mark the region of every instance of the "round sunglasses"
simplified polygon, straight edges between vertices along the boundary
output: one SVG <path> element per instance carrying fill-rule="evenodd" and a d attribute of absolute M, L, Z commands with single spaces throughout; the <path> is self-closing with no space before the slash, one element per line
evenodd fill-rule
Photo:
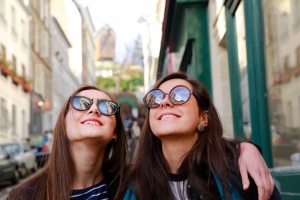
<path fill-rule="evenodd" d="M 192 93 L 192 91 L 187 88 L 188 87 L 181 85 L 177 85 L 179 86 L 175 86 L 169 93 L 170 94 L 166 93 L 159 89 L 155 89 L 151 90 L 144 96 L 143 100 L 147 108 L 155 108 L 161 105 L 162 100 L 164 99 L 167 94 L 168 96 L 168 98 L 171 103 L 176 105 L 180 105 L 186 103 L 189 99 Z"/>
<path fill-rule="evenodd" d="M 97 103 L 96 104 L 98 109 L 101 114 L 108 116 L 114 115 L 120 108 L 120 105 L 117 103 L 113 101 L 104 99 L 97 99 Z M 84 96 L 71 96 L 69 99 L 70 102 L 72 106 L 75 110 L 82 111 L 88 110 L 92 105 L 94 100 Z"/>

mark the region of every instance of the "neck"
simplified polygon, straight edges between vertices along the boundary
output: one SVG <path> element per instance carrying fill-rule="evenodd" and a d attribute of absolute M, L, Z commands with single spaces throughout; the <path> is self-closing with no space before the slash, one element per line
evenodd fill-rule
<path fill-rule="evenodd" d="M 178 173 L 178 170 L 182 163 L 186 155 L 190 150 L 196 141 L 198 137 L 199 136 L 195 135 L 192 137 L 188 138 L 184 137 L 178 138 L 178 137 L 170 139 L 163 139 L 161 140 L 162 144 L 162 148 L 163 154 L 169 166 L 170 172 L 175 174 Z"/>
<path fill-rule="evenodd" d="M 104 177 L 102 170 L 103 158 L 104 160 L 105 147 L 98 147 L 102 145 L 91 145 L 90 143 L 86 144 L 81 142 L 77 144 L 73 143 L 71 148 L 73 153 L 73 156 L 76 168 L 76 172 L 74 181 L 72 187 L 72 189 L 82 189 L 94 185 L 102 180 Z"/>

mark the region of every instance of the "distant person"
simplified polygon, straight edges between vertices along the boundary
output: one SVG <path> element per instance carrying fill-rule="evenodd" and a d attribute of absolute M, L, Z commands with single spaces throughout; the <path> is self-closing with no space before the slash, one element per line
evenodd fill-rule
<path fill-rule="evenodd" d="M 132 137 L 132 127 L 133 121 L 132 117 L 125 117 L 123 120 L 125 128 L 125 132 L 126 132 L 127 139 L 131 139 Z"/>
<path fill-rule="evenodd" d="M 138 117 L 138 124 L 140 128 L 141 130 L 142 128 L 144 123 L 145 117 L 146 116 L 142 115 Z"/>
<path fill-rule="evenodd" d="M 140 135 L 140 127 L 138 126 L 138 122 L 135 120 L 134 119 L 132 127 L 133 137 L 138 140 L 138 139 Z"/>
<path fill-rule="evenodd" d="M 224 199 L 238 200 L 243 199 L 281 199 L 270 172 L 261 156 L 255 161 L 249 157 L 251 151 L 256 150 L 250 148 L 251 144 L 243 143 L 236 140 L 229 140 L 224 138 L 222 124 L 208 92 L 198 80 L 189 77 L 185 74 L 177 72 L 162 77 L 144 97 L 144 102 L 148 109 L 144 125 L 140 137 L 140 142 L 132 165 L 126 174 L 119 194 L 116 199 L 127 199 L 152 200 L 157 199 L 166 200 L 185 199 L 194 200 L 203 199 L 207 200 Z M 251 175 L 254 169 L 258 171 L 252 175 L 254 181 L 248 179 L 248 171 Z M 241 158 L 245 159 L 246 169 L 241 162 Z M 257 161 L 262 165 L 257 169 Z M 245 155 L 246 151 L 249 155 Z"/>
<path fill-rule="evenodd" d="M 113 199 L 119 186 L 119 178 L 123 176 L 124 169 L 126 162 L 126 136 L 119 110 L 119 105 L 112 100 L 111 96 L 95 87 L 91 86 L 85 86 L 76 90 L 64 105 L 59 115 L 53 134 L 53 147 L 48 161 L 44 167 L 35 175 L 19 185 L 10 193 L 7 199 L 12 200 L 24 199 L 25 200 L 63 200 L 70 199 L 74 200 L 91 199 Z"/>
<path fill-rule="evenodd" d="M 139 128 L 138 123 L 135 119 L 133 122 L 132 129 L 132 135 L 133 135 L 131 144 L 131 148 L 129 149 L 133 150 L 129 153 L 131 154 L 130 157 L 131 158 L 131 160 L 130 158 L 131 161 L 134 156 L 136 152 L 135 152 L 138 145 L 140 133 L 140 126 Z"/>

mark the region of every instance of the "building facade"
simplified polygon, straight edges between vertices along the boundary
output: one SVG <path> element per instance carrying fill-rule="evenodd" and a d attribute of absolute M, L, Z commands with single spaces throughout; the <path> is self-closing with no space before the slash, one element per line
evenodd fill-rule
<path fill-rule="evenodd" d="M 69 67 L 72 72 L 78 80 L 81 85 L 82 81 L 82 17 L 78 8 L 75 2 L 71 0 L 51 0 L 51 13 L 53 17 L 55 17 L 71 45 L 68 51 Z"/>
<path fill-rule="evenodd" d="M 96 83 L 95 69 L 94 54 L 94 40 L 93 36 L 95 31 L 90 14 L 88 8 L 77 4 L 77 5 L 82 17 L 82 84 L 87 85 L 95 85 Z"/>
<path fill-rule="evenodd" d="M 33 90 L 31 94 L 31 112 L 30 129 L 30 133 L 34 135 L 42 134 L 47 131 L 53 128 L 47 123 L 49 120 L 52 121 L 52 117 L 50 112 L 47 112 L 51 109 L 52 97 L 52 82 L 51 53 L 51 42 L 50 27 L 51 21 L 50 4 L 50 0 L 41 1 L 37 0 L 33 0 L 31 3 L 31 29 L 30 33 L 31 39 L 31 58 L 30 71 L 33 82 Z"/>
<path fill-rule="evenodd" d="M 15 0 L 11 1 L 5 0 L 1 0 L 0 3 L 0 50 L 0 66 L 1 70 L 0 77 L 0 142 L 12 140 L 18 140 L 27 138 L 30 132 L 29 126 L 30 118 L 30 93 L 31 89 L 29 85 L 32 79 L 30 72 L 30 36 L 29 32 L 30 28 L 30 7 L 28 2 Z"/>
<path fill-rule="evenodd" d="M 62 106 L 72 93 L 80 84 L 78 80 L 71 71 L 69 67 L 68 55 L 68 51 L 71 46 L 68 40 L 59 24 L 56 19 L 52 16 L 51 30 L 52 42 L 51 46 L 52 46 L 51 50 L 52 64 L 52 86 L 53 102 L 51 112 L 54 120 L 47 122 L 53 127 L 54 127 Z"/>

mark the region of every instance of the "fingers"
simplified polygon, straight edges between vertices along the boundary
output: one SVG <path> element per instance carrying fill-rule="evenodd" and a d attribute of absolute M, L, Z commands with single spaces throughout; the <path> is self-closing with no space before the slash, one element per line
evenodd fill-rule
<path fill-rule="evenodd" d="M 274 188 L 275 184 L 271 174 L 270 171 L 267 171 L 266 177 L 267 175 L 266 180 L 268 180 L 269 187 L 267 191 L 269 198 L 271 196 L 274 190 Z"/>
<path fill-rule="evenodd" d="M 259 200 L 265 200 L 269 199 L 273 192 L 274 188 L 274 181 L 269 170 L 265 165 L 265 167 L 261 167 L 264 165 L 259 165 L 261 166 L 257 169 L 255 169 L 259 172 L 253 172 L 251 173 L 249 172 L 251 176 L 254 180 L 258 190 L 258 194 Z M 265 163 L 264 160 L 261 160 L 262 163 Z"/>
<path fill-rule="evenodd" d="M 247 190 L 248 189 L 250 185 L 250 181 L 249 181 L 247 169 L 245 165 L 241 163 L 240 162 L 239 167 L 242 180 L 243 188 L 245 190 Z"/>
<path fill-rule="evenodd" d="M 258 193 L 258 199 L 261 200 L 265 200 L 269 199 L 273 192 L 274 188 L 274 181 L 268 168 L 265 161 L 258 150 L 254 145 L 247 143 L 242 143 L 241 146 L 241 152 L 239 160 L 239 167 L 243 185 L 243 189 L 245 190 L 249 188 L 250 184 L 249 177 L 248 179 L 248 174 L 252 177 L 257 187 Z"/>
<path fill-rule="evenodd" d="M 271 195 L 269 191 L 270 191 L 270 184 L 269 177 L 266 176 L 268 175 L 264 172 L 259 171 L 259 169 L 256 169 L 260 172 L 253 174 L 252 176 L 250 172 L 250 174 L 253 179 L 254 180 L 257 187 L 258 193 L 258 200 L 265 200 L 269 199 L 270 195 Z"/>

